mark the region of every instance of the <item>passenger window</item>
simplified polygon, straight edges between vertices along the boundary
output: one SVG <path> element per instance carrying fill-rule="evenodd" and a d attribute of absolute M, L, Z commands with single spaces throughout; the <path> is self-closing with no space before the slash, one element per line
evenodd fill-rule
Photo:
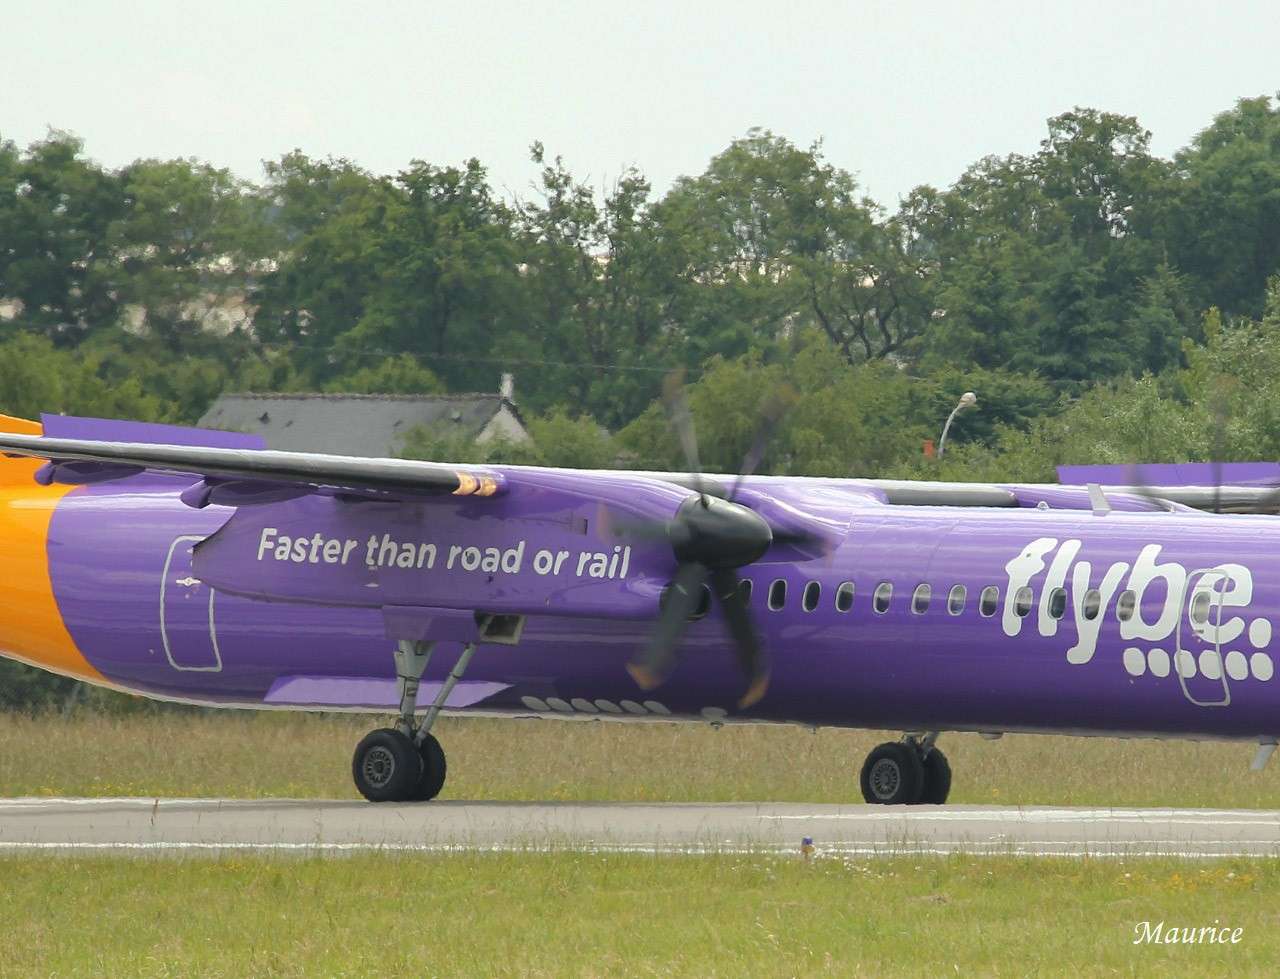
<path fill-rule="evenodd" d="M 811 612 L 815 610 L 819 603 L 821 595 L 821 584 L 816 581 L 809 581 L 806 585 L 802 597 L 802 606 L 805 612 Z"/>
<path fill-rule="evenodd" d="M 1059 587 L 1051 590 L 1048 599 L 1048 611 L 1050 616 L 1054 619 L 1061 619 L 1065 615 L 1067 594 L 1064 588 Z"/>
<path fill-rule="evenodd" d="M 1190 616 L 1192 623 L 1199 626 L 1207 624 L 1209 616 L 1211 600 L 1209 593 L 1205 591 L 1199 591 L 1194 596 L 1191 603 Z"/>
<path fill-rule="evenodd" d="M 1130 620 L 1133 616 L 1136 608 L 1136 596 L 1134 591 L 1130 590 L 1126 590 L 1120 594 L 1117 601 L 1116 614 L 1117 619 L 1122 622 Z"/>
<path fill-rule="evenodd" d="M 924 614 L 927 610 L 930 604 L 931 598 L 931 586 L 925 582 L 916 587 L 912 599 L 912 610 L 914 614 Z"/>
<path fill-rule="evenodd" d="M 854 596 L 854 583 L 846 581 L 840 584 L 836 592 L 835 601 L 837 611 L 844 613 L 849 612 L 852 608 Z"/>
<path fill-rule="evenodd" d="M 753 583 L 751 579 L 744 579 L 739 582 L 739 591 L 742 603 L 745 605 L 749 605 L 751 601 L 753 588 Z"/>
<path fill-rule="evenodd" d="M 979 608 L 980 614 L 984 617 L 991 617 L 996 613 L 999 603 L 1000 589 L 996 586 L 988 586 L 981 591 L 979 602 Z"/>
<path fill-rule="evenodd" d="M 697 605 L 692 613 L 691 618 L 696 619 L 700 619 L 706 616 L 710 611 L 712 600 L 712 595 L 709 586 L 703 585 L 700 589 Z"/>
<path fill-rule="evenodd" d="M 887 612 L 891 602 L 893 587 L 891 583 L 887 582 L 882 582 L 876 586 L 873 596 L 873 607 L 875 611 L 880 614 Z"/>
<path fill-rule="evenodd" d="M 1019 617 L 1024 617 L 1028 615 L 1034 602 L 1034 594 L 1032 589 L 1028 586 L 1023 586 L 1018 589 L 1014 596 L 1014 608 L 1015 614 Z"/>
<path fill-rule="evenodd" d="M 1101 609 L 1101 596 L 1099 590 L 1095 589 L 1091 589 L 1083 595 L 1082 609 L 1083 615 L 1086 620 L 1093 620 L 1097 618 Z"/>
<path fill-rule="evenodd" d="M 966 586 L 957 584 L 951 588 L 948 598 L 948 611 L 950 615 L 957 616 L 963 613 L 966 604 L 967 596 Z"/>
<path fill-rule="evenodd" d="M 787 593 L 787 583 L 785 579 L 775 579 L 770 586 L 768 597 L 768 606 L 771 611 L 779 611 L 785 606 Z"/>

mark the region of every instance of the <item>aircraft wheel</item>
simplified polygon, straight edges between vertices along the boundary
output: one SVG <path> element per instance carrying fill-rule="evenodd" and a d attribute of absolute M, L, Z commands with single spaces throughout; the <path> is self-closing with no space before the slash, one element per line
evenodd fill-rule
<path fill-rule="evenodd" d="M 946 802 L 951 784 L 951 770 L 945 755 L 935 747 L 930 750 L 923 760 L 923 789 L 919 800 L 920 804 L 942 805 Z"/>
<path fill-rule="evenodd" d="M 416 801 L 428 801 L 437 797 L 445 784 L 447 769 L 446 755 L 438 740 L 428 733 L 418 749 L 422 762 L 422 773 L 411 797 Z"/>
<path fill-rule="evenodd" d="M 368 800 L 374 802 L 394 802 L 407 801 L 413 798 L 423 773 L 423 760 L 411 738 L 397 730 L 384 728 L 371 732 L 357 745 L 352 762 L 353 777 L 358 791 Z"/>
<path fill-rule="evenodd" d="M 900 742 L 887 742 L 878 746 L 870 752 L 861 771 L 860 782 L 864 800 L 869 803 L 890 805 L 913 804 L 920 799 L 924 783 L 924 767 L 919 755 L 913 746 Z"/>

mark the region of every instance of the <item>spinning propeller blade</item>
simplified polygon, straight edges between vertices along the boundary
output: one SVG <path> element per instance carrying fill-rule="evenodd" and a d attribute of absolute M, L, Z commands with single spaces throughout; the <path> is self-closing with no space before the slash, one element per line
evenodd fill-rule
<path fill-rule="evenodd" d="M 677 435 L 698 496 L 690 499 L 671 520 L 647 525 L 624 521 L 608 521 L 612 532 L 652 539 L 660 534 L 670 539 L 678 564 L 676 576 L 664 596 L 658 620 L 648 643 L 626 668 L 645 691 L 661 685 L 675 668 L 679 641 L 703 598 L 703 588 L 710 581 L 712 598 L 723 612 L 747 686 L 738 708 L 742 709 L 757 703 L 767 691 L 769 674 L 767 658 L 736 570 L 760 559 L 775 541 L 768 523 L 752 510 L 735 502 L 744 480 L 759 466 L 775 429 L 794 396 L 785 391 L 767 402 L 758 429 L 727 501 L 708 495 L 702 477 L 696 433 L 680 374 L 674 373 L 665 380 L 663 399 L 668 418 Z"/>
<path fill-rule="evenodd" d="M 736 502 L 746 478 L 754 474 L 762 459 L 782 418 L 791 408 L 798 396 L 794 389 L 787 385 L 781 388 L 766 400 L 762 408 L 760 420 L 752 443 L 739 469 L 739 475 L 730 492 L 729 499 Z"/>
<path fill-rule="evenodd" d="M 714 571 L 711 576 L 712 593 L 723 611 L 731 634 L 734 640 L 740 666 L 749 686 L 738 704 L 740 710 L 749 707 L 761 699 L 767 690 L 769 679 L 769 671 L 765 652 L 754 627 L 740 578 L 730 569 Z"/>
<path fill-rule="evenodd" d="M 647 646 L 626 668 L 642 689 L 652 690 L 661 684 L 674 667 L 676 647 L 690 617 L 695 611 L 702 596 L 702 588 L 710 570 L 696 562 L 680 566 L 675 579 L 666 591 L 661 606 L 661 613 Z"/>
<path fill-rule="evenodd" d="M 669 423 L 675 431 L 680 443 L 688 471 L 695 481 L 697 491 L 705 503 L 707 496 L 701 477 L 701 467 L 695 430 L 684 390 L 684 370 L 677 370 L 668 375 L 664 380 L 663 391 L 663 401 Z"/>

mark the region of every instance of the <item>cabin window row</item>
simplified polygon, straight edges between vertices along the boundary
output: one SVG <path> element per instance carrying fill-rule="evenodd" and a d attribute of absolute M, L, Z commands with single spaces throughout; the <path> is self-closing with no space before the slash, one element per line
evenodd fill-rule
<path fill-rule="evenodd" d="M 992 585 L 981 589 L 977 602 L 979 615 L 990 618 L 996 614 L 1000 605 L 1000 587 Z M 1102 597 L 1099 589 L 1087 589 L 1080 599 L 1080 617 L 1090 621 L 1097 619 L 1102 610 Z M 933 589 L 929 583 L 920 583 L 911 591 L 910 610 L 915 614 L 924 614 L 930 609 L 933 599 Z M 779 611 L 786 607 L 788 595 L 788 581 L 780 578 L 770 582 L 767 595 L 767 607 L 772 611 Z M 892 604 L 894 585 L 886 580 L 878 583 L 872 593 L 872 608 L 878 615 L 888 612 Z M 965 585 L 957 584 L 948 589 L 945 606 L 949 615 L 959 616 L 965 611 L 969 592 Z M 803 586 L 800 605 L 805 612 L 815 612 L 821 604 L 824 585 L 812 579 Z M 1068 594 L 1065 588 L 1057 587 L 1048 592 L 1046 613 L 1053 619 L 1062 619 L 1067 612 Z M 1030 586 L 1022 586 L 1013 595 L 1013 612 L 1020 617 L 1027 617 L 1035 605 L 1035 593 Z M 835 588 L 834 607 L 838 612 L 847 613 L 853 609 L 855 590 L 854 582 L 844 581 Z M 1116 616 L 1119 621 L 1127 621 L 1132 618 L 1136 609 L 1136 593 L 1128 590 L 1118 594 L 1116 605 Z M 1206 594 L 1203 610 L 1193 608 L 1192 616 L 1197 622 L 1207 619 L 1208 603 Z M 752 582 L 745 579 L 742 583 L 744 601 L 751 602 Z"/>
<path fill-rule="evenodd" d="M 767 595 L 767 607 L 772 611 L 780 611 L 786 606 L 788 595 L 788 580 L 779 578 L 770 583 Z M 854 608 L 855 586 L 852 581 L 844 581 L 837 586 L 834 593 L 834 608 L 841 613 L 848 613 Z M 872 594 L 872 608 L 879 614 L 887 613 L 892 603 L 894 587 L 891 582 L 883 581 L 876 586 Z M 821 604 L 823 587 L 820 582 L 811 580 L 804 585 L 800 605 L 806 613 L 816 611 Z M 933 597 L 932 586 L 922 582 L 912 591 L 911 608 L 915 614 L 923 614 L 929 609 Z M 967 586 L 957 584 L 948 591 L 946 599 L 947 612 L 954 616 L 962 614 L 967 604 Z M 994 615 L 999 605 L 1000 589 L 994 585 L 981 590 L 979 598 L 979 611 L 985 618 Z M 751 580 L 743 580 L 742 585 L 743 601 L 750 602 L 753 587 Z"/>

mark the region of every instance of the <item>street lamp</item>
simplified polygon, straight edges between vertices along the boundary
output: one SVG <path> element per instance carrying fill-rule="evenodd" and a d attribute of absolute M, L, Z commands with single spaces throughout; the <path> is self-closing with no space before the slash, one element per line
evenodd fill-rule
<path fill-rule="evenodd" d="M 975 406 L 977 401 L 976 395 L 972 390 L 963 394 L 945 422 L 939 443 L 937 455 L 941 458 L 945 450 L 945 446 L 948 433 L 954 419 L 964 409 Z"/>

